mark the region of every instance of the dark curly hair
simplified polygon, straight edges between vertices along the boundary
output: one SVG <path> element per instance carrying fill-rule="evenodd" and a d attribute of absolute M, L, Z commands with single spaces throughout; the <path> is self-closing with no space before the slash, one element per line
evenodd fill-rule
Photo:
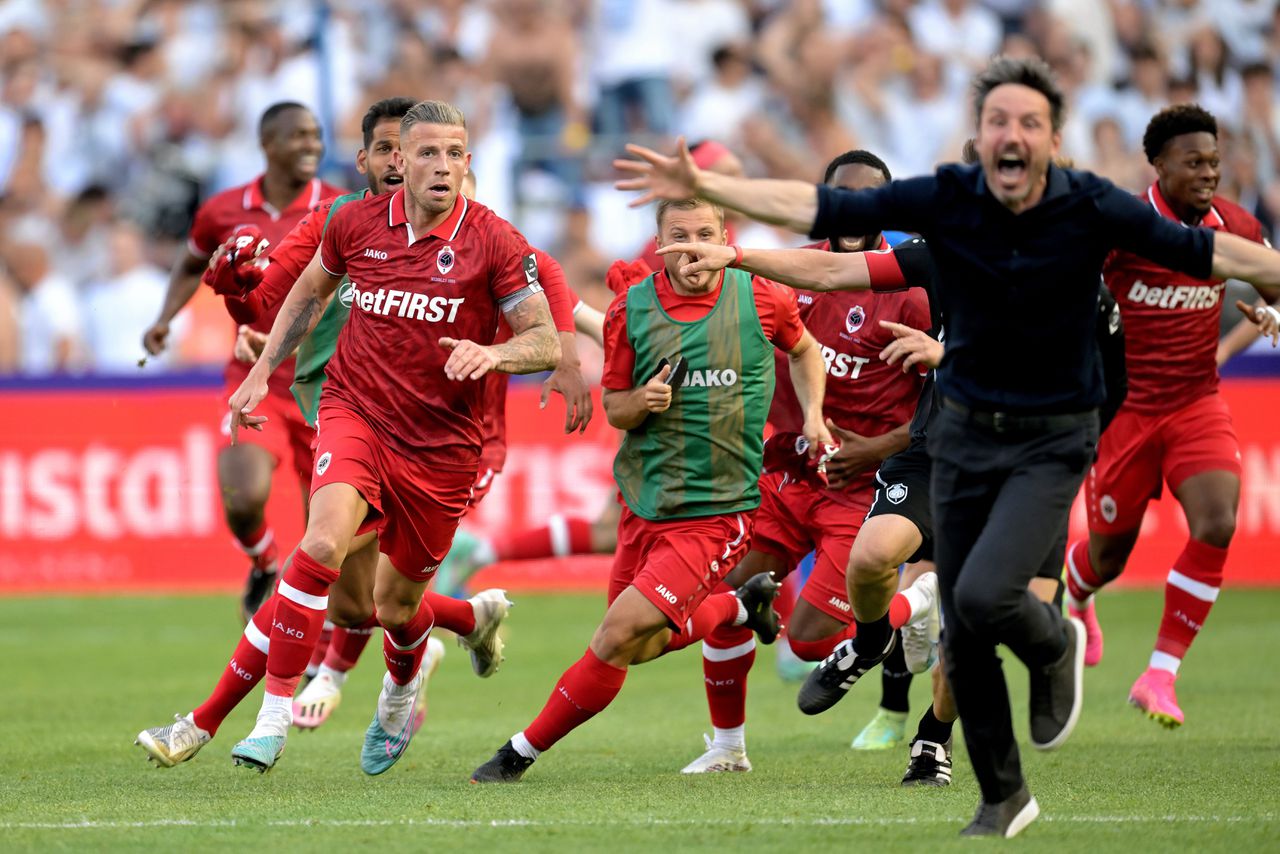
<path fill-rule="evenodd" d="M 1207 132 L 1216 138 L 1218 130 L 1216 119 L 1212 114 L 1195 104 L 1180 104 L 1165 108 L 1156 114 L 1148 124 L 1143 137 L 1143 149 L 1148 162 L 1154 164 L 1155 159 L 1160 156 L 1168 142 L 1175 137 L 1191 133 Z"/>

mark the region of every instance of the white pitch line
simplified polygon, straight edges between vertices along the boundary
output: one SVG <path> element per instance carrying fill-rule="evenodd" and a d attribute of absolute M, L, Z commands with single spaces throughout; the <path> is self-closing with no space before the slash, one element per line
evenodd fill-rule
<path fill-rule="evenodd" d="M 518 828 L 607 827 L 623 826 L 637 828 L 653 826 L 697 827 L 702 826 L 901 826 L 963 823 L 967 818 L 963 816 L 932 816 L 928 817 L 839 817 L 688 820 L 655 819 L 581 820 L 501 819 L 485 820 L 413 818 L 397 819 L 280 819 L 261 821 L 170 819 L 143 821 L 102 821 L 88 820 L 61 822 L 0 822 L 0 830 L 97 830 L 184 827 L 198 828 L 325 827 L 395 827 Z M 1077 824 L 1147 824 L 1162 823 L 1223 824 L 1271 823 L 1278 819 L 1274 814 L 1267 813 L 1254 816 L 1182 815 L 1121 815 L 1041 816 L 1038 821 L 1050 823 Z"/>

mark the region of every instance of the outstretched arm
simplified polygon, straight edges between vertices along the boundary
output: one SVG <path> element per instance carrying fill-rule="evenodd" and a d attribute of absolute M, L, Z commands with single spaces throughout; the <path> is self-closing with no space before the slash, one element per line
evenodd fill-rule
<path fill-rule="evenodd" d="M 669 156 L 639 145 L 627 144 L 626 151 L 638 159 L 613 161 L 615 168 L 631 176 L 616 183 L 617 189 L 640 191 L 641 195 L 630 203 L 633 208 L 660 199 L 679 200 L 697 197 L 743 214 L 755 220 L 783 226 L 799 233 L 811 233 L 818 211 L 817 186 L 801 181 L 785 181 L 734 177 L 698 169 L 683 137 L 678 140 L 677 154 Z"/>
<path fill-rule="evenodd" d="M 816 249 L 753 249 L 741 248 L 742 260 L 735 264 L 738 247 L 704 243 L 676 243 L 658 249 L 659 254 L 686 254 L 690 260 L 681 267 L 681 273 L 687 275 L 704 270 L 715 271 L 731 266 L 797 289 L 823 292 L 828 291 L 868 289 L 871 283 L 867 261 L 862 253 L 837 253 Z"/>

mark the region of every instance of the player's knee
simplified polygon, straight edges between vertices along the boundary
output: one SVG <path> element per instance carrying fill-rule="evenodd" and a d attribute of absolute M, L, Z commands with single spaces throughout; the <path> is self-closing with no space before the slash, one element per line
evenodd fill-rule
<path fill-rule="evenodd" d="M 340 542 L 340 538 L 333 533 L 322 529 L 312 530 L 310 527 L 304 535 L 299 547 L 316 562 L 329 567 L 338 567 L 345 557 L 346 543 Z"/>
<path fill-rule="evenodd" d="M 1234 509 L 1228 505 L 1210 510 L 1197 519 L 1189 521 L 1190 534 L 1193 539 L 1218 548 L 1226 548 L 1230 543 L 1236 530 L 1236 514 Z"/>
<path fill-rule="evenodd" d="M 328 613 L 330 621 L 342 628 L 353 628 L 364 624 L 374 613 L 374 606 L 371 598 L 363 597 L 356 597 L 336 586 L 330 592 Z"/>
<path fill-rule="evenodd" d="M 890 553 L 885 544 L 872 537 L 868 543 L 857 539 L 850 553 L 847 575 L 852 586 L 878 586 L 894 575 L 898 566 L 896 553 Z"/>
<path fill-rule="evenodd" d="M 620 666 L 631 663 L 643 645 L 643 637 L 636 627 L 619 621 L 606 621 L 597 630 L 590 644 L 591 651 L 603 661 Z"/>
<path fill-rule="evenodd" d="M 374 601 L 379 624 L 389 630 L 398 630 L 409 624 L 418 612 L 418 605 L 396 600 L 388 601 Z"/>

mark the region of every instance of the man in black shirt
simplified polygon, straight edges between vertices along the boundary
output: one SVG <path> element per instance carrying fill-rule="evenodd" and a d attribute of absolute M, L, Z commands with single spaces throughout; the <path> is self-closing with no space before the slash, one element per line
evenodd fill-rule
<path fill-rule="evenodd" d="M 1060 145 L 1064 101 L 1043 61 L 997 58 L 973 82 L 979 165 L 942 167 L 932 176 L 895 181 L 872 190 L 854 192 L 789 181 L 754 181 L 703 173 L 694 166 L 685 146 L 673 158 L 633 145 L 627 149 L 640 160 L 615 163 L 635 177 L 618 182 L 618 188 L 646 191 L 634 202 L 694 196 L 816 237 L 888 228 L 918 232 L 928 240 L 935 262 L 941 308 L 947 320 L 947 351 L 936 381 L 944 406 L 930 435 L 936 558 L 946 626 L 945 660 L 983 800 L 965 835 L 1015 835 L 1039 814 L 1023 779 L 997 645 L 1006 644 L 1030 670 L 1032 743 L 1043 750 L 1059 747 L 1073 729 L 1080 710 L 1083 663 L 1083 627 L 1029 594 L 1027 585 L 1054 546 L 1095 450 L 1104 386 L 1093 330 L 1099 275 L 1106 254 L 1117 246 L 1198 277 L 1239 278 L 1263 285 L 1280 285 L 1280 256 L 1243 238 L 1170 223 L 1103 178 L 1050 165 Z M 888 653 L 892 636 L 884 619 L 858 624 L 857 653 L 843 670 L 854 680 Z"/>

